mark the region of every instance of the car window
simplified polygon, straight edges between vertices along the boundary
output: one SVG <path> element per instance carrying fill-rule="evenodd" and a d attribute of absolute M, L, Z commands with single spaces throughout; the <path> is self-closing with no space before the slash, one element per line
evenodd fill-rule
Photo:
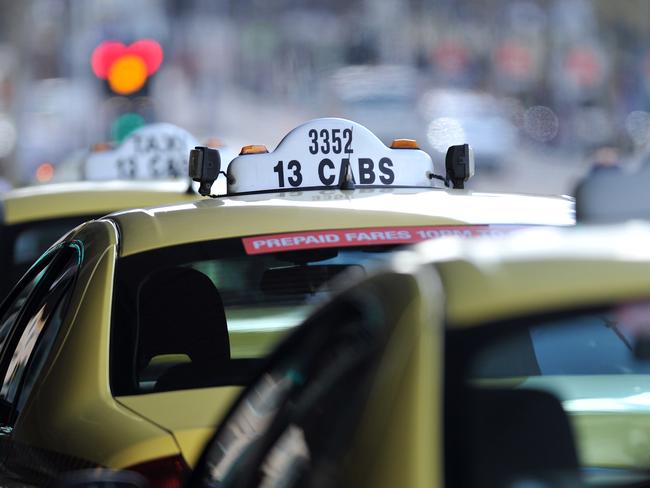
<path fill-rule="evenodd" d="M 619 304 L 602 310 L 565 313 L 554 316 L 537 317 L 463 331 L 449 332 L 449 356 L 458 355 L 464 359 L 449 359 L 448 382 L 458 381 L 461 386 L 455 389 L 449 385 L 451 395 L 447 406 L 450 425 L 456 426 L 448 432 L 464 441 L 451 442 L 450 455 L 459 455 L 456 473 L 467 486 L 480 479 L 528 478 L 547 482 L 557 476 L 570 480 L 584 479 L 595 482 L 607 479 L 614 483 L 639 476 L 638 468 L 650 468 L 643 445 L 629 442 L 645 430 L 639 420 L 650 415 L 650 303 Z M 461 370 L 462 377 L 455 376 Z"/>
<path fill-rule="evenodd" d="M 16 289 L 12 295 L 3 304 L 2 316 L 0 318 L 0 352 L 4 349 L 5 343 L 20 313 L 28 298 L 37 285 L 42 279 L 47 269 L 46 263 L 42 263 L 42 266 L 35 270 L 32 278 L 26 281 Z"/>
<path fill-rule="evenodd" d="M 217 241 L 198 243 L 144 253 L 119 260 L 117 266 L 117 288 L 111 349 L 111 384 L 115 394 L 132 394 L 206 386 L 245 384 L 259 362 L 279 339 L 304 319 L 313 308 L 331 295 L 330 281 L 344 271 L 365 273 L 365 264 L 393 247 L 384 246 L 317 249 L 254 255 L 246 255 L 240 239 L 225 239 Z"/>
<path fill-rule="evenodd" d="M 21 315 L 20 322 L 12 336 L 13 345 L 11 355 L 4 358 L 7 364 L 0 390 L 0 400 L 6 405 L 13 405 L 21 409 L 34 384 L 35 379 L 43 366 L 60 327 L 71 289 L 71 284 L 76 274 L 79 262 L 79 255 L 75 247 L 61 249 L 50 267 L 49 272 L 42 281 L 41 286 L 35 292 L 34 298 L 25 304 L 25 312 Z"/>
<path fill-rule="evenodd" d="M 81 216 L 61 218 L 49 220 L 28 222 L 23 224 L 11 225 L 3 227 L 0 260 L 0 270 L 4 271 L 3 279 L 0 283 L 0 299 L 28 269 L 31 264 L 53 244 L 66 233 L 75 227 L 86 221 L 98 217 L 94 215 Z"/>

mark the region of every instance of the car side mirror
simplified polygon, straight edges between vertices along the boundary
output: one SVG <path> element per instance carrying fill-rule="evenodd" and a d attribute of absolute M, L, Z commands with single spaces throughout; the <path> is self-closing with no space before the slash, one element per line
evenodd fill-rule
<path fill-rule="evenodd" d="M 475 174 L 475 168 L 474 155 L 471 147 L 467 144 L 449 146 L 446 156 L 445 163 L 447 178 L 452 184 L 454 189 L 464 189 L 465 183 Z"/>
<path fill-rule="evenodd" d="M 201 146 L 198 146 L 191 150 L 188 164 L 189 170 L 189 175 L 192 180 L 200 184 L 199 190 L 199 194 L 203 196 L 210 195 L 212 185 L 219 175 L 221 170 L 221 160 L 219 150 Z"/>

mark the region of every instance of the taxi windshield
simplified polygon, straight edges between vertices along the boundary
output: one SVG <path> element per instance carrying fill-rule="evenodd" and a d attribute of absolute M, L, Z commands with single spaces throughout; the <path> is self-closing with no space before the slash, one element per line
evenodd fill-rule
<path fill-rule="evenodd" d="M 247 255 L 246 239 L 236 238 L 194 243 L 151 251 L 123 258 L 118 261 L 111 355 L 111 385 L 115 395 L 137 394 L 211 386 L 241 385 L 246 383 L 262 358 L 291 329 L 296 326 L 319 304 L 331 296 L 335 288 L 331 283 L 338 278 L 346 282 L 365 275 L 377 257 L 396 247 L 392 245 L 317 248 Z"/>

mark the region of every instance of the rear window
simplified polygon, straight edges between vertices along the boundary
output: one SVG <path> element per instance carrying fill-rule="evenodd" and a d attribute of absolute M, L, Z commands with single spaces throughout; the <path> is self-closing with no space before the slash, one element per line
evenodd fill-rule
<path fill-rule="evenodd" d="M 261 360 L 287 331 L 299 324 L 316 306 L 331 295 L 330 281 L 345 271 L 350 276 L 366 274 L 369 259 L 382 255 L 396 247 L 390 244 L 366 246 L 333 247 L 260 253 L 245 248 L 245 240 L 237 238 L 191 244 L 152 251 L 120 259 L 117 266 L 116 291 L 111 352 L 111 382 L 114 395 L 137 394 L 202 387 L 246 384 Z"/>

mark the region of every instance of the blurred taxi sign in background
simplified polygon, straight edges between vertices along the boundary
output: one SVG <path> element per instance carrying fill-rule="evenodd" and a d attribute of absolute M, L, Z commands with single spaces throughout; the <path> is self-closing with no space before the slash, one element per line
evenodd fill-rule
<path fill-rule="evenodd" d="M 198 140 L 187 131 L 175 125 L 164 123 L 157 123 L 141 127 L 133 132 L 114 150 L 90 153 L 85 163 L 85 175 L 87 179 L 96 180 L 121 179 L 164 179 L 185 178 L 187 174 L 187 162 L 189 151 L 198 144 Z"/>

